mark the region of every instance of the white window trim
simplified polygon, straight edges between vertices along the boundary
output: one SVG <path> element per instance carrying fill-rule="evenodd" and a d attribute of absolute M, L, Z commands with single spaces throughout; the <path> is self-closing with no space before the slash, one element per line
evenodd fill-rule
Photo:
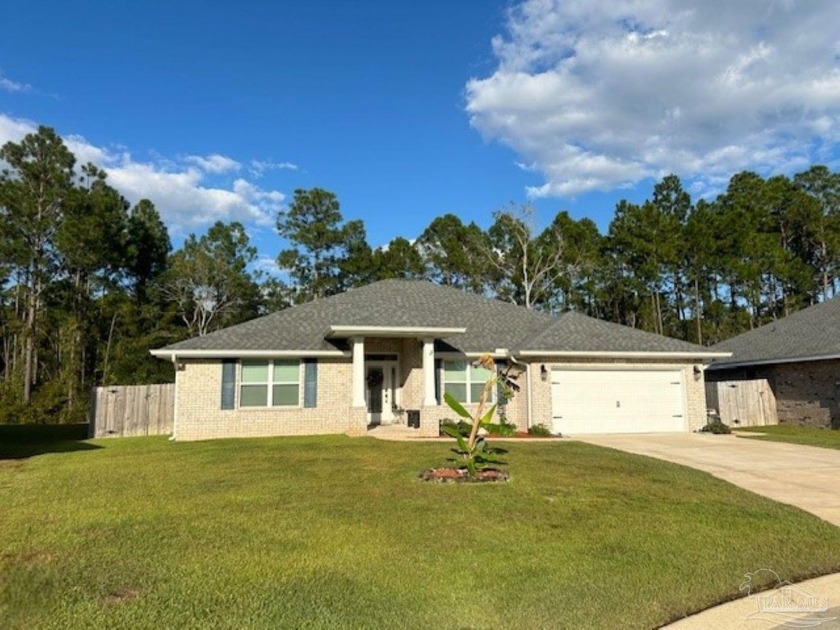
<path fill-rule="evenodd" d="M 297 409 L 302 408 L 302 397 L 303 393 L 301 367 L 303 363 L 299 358 L 297 362 L 298 372 L 297 381 L 273 381 L 275 360 L 280 363 L 292 363 L 295 359 L 247 359 L 238 361 L 236 400 L 237 398 L 237 408 L 248 411 L 252 410 L 289 409 Z M 273 405 L 273 385 L 291 385 L 296 384 L 298 388 L 298 399 L 295 405 Z M 241 391 L 243 386 L 267 386 L 267 405 L 241 405 Z M 250 364 L 266 363 L 268 380 L 259 382 L 243 382 L 242 373 L 243 362 Z"/>
<path fill-rule="evenodd" d="M 447 383 L 446 376 L 446 369 L 447 363 L 465 363 L 466 367 L 466 380 L 449 380 L 450 384 L 466 385 L 466 391 L 467 401 L 458 401 L 462 404 L 469 405 L 478 404 L 478 400 L 472 401 L 472 385 L 477 383 L 472 383 L 472 373 L 475 368 L 469 360 L 455 359 L 444 359 L 441 364 L 441 384 L 442 392 L 441 396 L 446 393 L 446 387 Z M 487 403 L 496 403 L 496 387 L 492 387 Z M 480 382 L 483 386 L 486 380 Z"/>

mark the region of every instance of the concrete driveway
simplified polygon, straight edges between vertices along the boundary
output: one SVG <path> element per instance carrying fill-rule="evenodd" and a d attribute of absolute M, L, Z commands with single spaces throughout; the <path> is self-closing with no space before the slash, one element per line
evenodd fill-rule
<path fill-rule="evenodd" d="M 721 435 L 681 433 L 677 434 L 650 434 L 573 436 L 579 441 L 661 459 L 705 471 L 741 487 L 769 498 L 801 508 L 835 525 L 840 525 L 840 450 L 829 449 Z"/>

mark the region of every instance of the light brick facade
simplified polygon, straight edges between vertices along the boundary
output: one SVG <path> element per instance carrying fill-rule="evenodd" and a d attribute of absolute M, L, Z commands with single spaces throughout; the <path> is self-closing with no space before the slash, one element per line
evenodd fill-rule
<path fill-rule="evenodd" d="M 181 361 L 184 368 L 176 372 L 175 431 L 176 440 L 198 440 L 231 437 L 254 437 L 288 435 L 335 434 L 365 435 L 368 427 L 368 415 L 365 409 L 351 407 L 352 364 L 349 358 L 322 359 L 318 360 L 317 403 L 316 408 L 303 408 L 302 387 L 299 407 L 239 408 L 239 372 L 238 367 L 235 409 L 221 410 L 222 364 L 220 360 L 204 360 L 190 359 Z M 398 354 L 398 404 L 401 411 L 397 416 L 396 423 L 407 424 L 407 410 L 419 410 L 421 423 L 417 435 L 421 437 L 437 437 L 441 420 L 458 418 L 446 405 L 423 406 L 423 373 L 420 341 L 412 339 L 370 339 L 365 342 L 365 355 Z M 507 420 L 527 430 L 523 392 L 507 404 Z M 465 405 L 472 412 L 477 405 Z"/>
<path fill-rule="evenodd" d="M 237 386 L 235 409 L 221 410 L 222 364 L 220 360 L 183 360 L 183 370 L 176 371 L 175 435 L 176 440 L 193 440 L 232 437 L 250 437 L 344 433 L 350 431 L 349 412 L 351 366 L 348 360 L 331 358 L 318 360 L 318 391 L 316 408 L 290 407 L 258 408 L 239 408 L 239 390 Z"/>
<path fill-rule="evenodd" d="M 348 358 L 318 358 L 317 387 L 317 407 L 303 408 L 303 386 L 300 387 L 300 405 L 296 407 L 239 408 L 238 367 L 235 408 L 228 410 L 221 409 L 222 365 L 220 360 L 182 359 L 183 368 L 176 373 L 175 435 L 177 441 L 232 437 L 326 434 L 364 435 L 367 431 L 368 416 L 365 409 L 352 407 L 352 361 Z M 415 339 L 366 339 L 365 355 L 398 354 L 398 406 L 404 412 L 397 415 L 397 423 L 407 424 L 407 410 L 420 410 L 421 425 L 416 435 L 426 437 L 437 436 L 441 420 L 459 419 L 446 405 L 424 406 L 421 342 Z M 543 364 L 548 370 L 561 365 L 565 368 L 603 366 L 605 361 L 580 361 L 559 363 L 552 359 L 532 359 L 518 380 L 521 389 L 505 406 L 506 420 L 524 431 L 528 429 L 529 406 L 532 425 L 541 424 L 551 427 L 552 415 L 551 382 L 541 380 L 540 369 Z M 674 362 L 617 361 L 608 362 L 611 367 L 638 368 L 681 368 L 685 385 L 685 400 L 690 430 L 700 429 L 706 422 L 705 394 L 702 374 L 697 379 L 693 364 Z M 476 405 L 465 405 L 469 411 L 473 411 Z M 303 370 L 301 366 L 301 385 L 303 381 Z"/>

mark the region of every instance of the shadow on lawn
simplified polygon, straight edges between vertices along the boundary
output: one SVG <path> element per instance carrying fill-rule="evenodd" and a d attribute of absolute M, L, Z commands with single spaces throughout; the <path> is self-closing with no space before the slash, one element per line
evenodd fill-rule
<path fill-rule="evenodd" d="M 48 453 L 70 452 L 84 450 L 92 450 L 102 448 L 85 442 L 88 438 L 88 424 L 50 425 L 31 424 L 27 425 L 0 425 L 0 460 L 13 460 L 26 458 Z"/>

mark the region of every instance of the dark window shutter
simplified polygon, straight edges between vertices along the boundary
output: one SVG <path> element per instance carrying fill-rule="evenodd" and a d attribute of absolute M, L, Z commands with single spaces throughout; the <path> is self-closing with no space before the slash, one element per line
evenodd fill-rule
<path fill-rule="evenodd" d="M 317 404 L 317 360 L 313 358 L 304 359 L 304 408 L 315 408 Z"/>
<path fill-rule="evenodd" d="M 505 406 L 508 401 L 504 394 L 504 388 L 501 380 L 497 381 L 496 394 L 497 404 L 500 406 Z M 496 370 L 499 375 L 503 372 L 506 367 L 506 361 L 496 361 Z"/>
<path fill-rule="evenodd" d="M 222 361 L 222 376 L 221 399 L 221 410 L 227 410 L 234 409 L 235 405 L 235 390 L 236 368 L 236 361 L 231 359 L 226 359 Z"/>
<path fill-rule="evenodd" d="M 435 359 L 434 364 L 434 373 L 435 395 L 436 401 L 439 406 L 442 402 L 441 379 L 442 363 L 442 359 Z"/>

